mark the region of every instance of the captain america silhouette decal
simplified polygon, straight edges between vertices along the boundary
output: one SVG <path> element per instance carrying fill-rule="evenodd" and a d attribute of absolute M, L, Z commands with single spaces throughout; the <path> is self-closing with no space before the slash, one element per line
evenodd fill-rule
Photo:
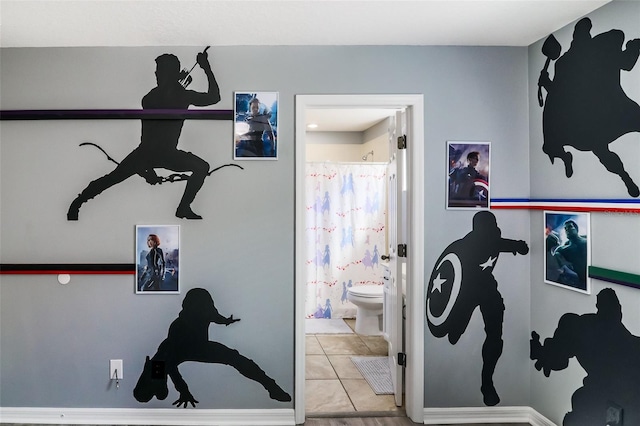
<path fill-rule="evenodd" d="M 626 134 L 640 131 L 640 107 L 637 102 L 629 98 L 621 86 L 621 71 L 632 71 L 640 54 L 640 39 L 629 40 L 624 45 L 625 35 L 621 30 L 613 29 L 595 36 L 591 35 L 592 21 L 588 18 L 584 18 L 576 23 L 571 44 L 568 50 L 560 57 L 562 47 L 552 34 L 543 42 L 542 51 L 547 59 L 538 81 L 538 101 L 543 110 L 543 152 L 548 155 L 552 163 L 557 157 L 564 163 L 566 178 L 573 176 L 573 154 L 564 150 L 567 145 L 579 151 L 592 151 L 608 171 L 617 175 L 622 179 L 630 196 L 639 197 L 640 190 L 626 170 L 620 157 L 609 149 L 609 144 Z M 553 81 L 547 70 L 551 60 L 555 60 Z M 542 87 L 547 91 L 546 100 L 542 97 Z"/>
<path fill-rule="evenodd" d="M 473 230 L 462 238 L 450 244 L 439 257 L 429 279 L 427 288 L 426 311 L 429 330 L 436 338 L 447 336 L 450 343 L 455 345 L 465 331 L 476 308 L 479 308 L 484 322 L 486 335 L 482 348 L 483 367 L 481 377 L 481 389 L 484 403 L 490 407 L 499 403 L 500 399 L 493 383 L 493 375 L 503 348 L 502 331 L 505 306 L 496 281 L 492 273 L 500 253 L 527 254 L 529 250 L 527 243 L 522 240 L 503 239 L 494 215 L 489 211 L 480 211 L 473 216 Z"/>

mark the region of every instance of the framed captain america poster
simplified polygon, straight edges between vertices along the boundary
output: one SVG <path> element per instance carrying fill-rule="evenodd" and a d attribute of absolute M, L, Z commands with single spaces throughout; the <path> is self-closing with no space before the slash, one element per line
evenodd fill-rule
<path fill-rule="evenodd" d="M 490 170 L 490 142 L 471 142 L 447 141 L 447 209 L 479 209 L 490 208 L 490 188 L 489 184 Z"/>

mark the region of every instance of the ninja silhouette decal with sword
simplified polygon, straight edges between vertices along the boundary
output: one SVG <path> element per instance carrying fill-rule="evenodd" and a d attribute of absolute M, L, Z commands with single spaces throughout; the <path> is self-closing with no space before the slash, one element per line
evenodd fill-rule
<path fill-rule="evenodd" d="M 116 168 L 111 172 L 91 182 L 73 201 L 68 209 L 67 220 L 78 220 L 81 205 L 107 189 L 137 174 L 152 185 L 186 180 L 186 187 L 175 213 L 176 217 L 187 219 L 203 219 L 194 212 L 191 206 L 206 177 L 226 166 L 243 167 L 233 164 L 227 164 L 210 170 L 209 163 L 192 153 L 178 149 L 177 146 L 184 122 L 184 118 L 172 119 L 142 118 L 141 143 L 119 163 L 93 142 L 83 142 L 81 146 L 89 145 L 97 147 L 106 155 L 108 160 L 116 164 Z M 181 69 L 179 59 L 173 54 L 162 54 L 155 59 L 157 86 L 142 98 L 142 109 L 147 110 L 186 110 L 191 106 L 209 106 L 217 103 L 221 100 L 219 88 L 208 59 L 208 47 L 196 55 L 196 64 L 189 70 Z M 191 73 L 198 64 L 208 79 L 208 89 L 205 93 L 186 89 L 193 79 Z M 177 172 L 167 177 L 160 177 L 155 173 L 155 168 L 162 168 Z"/>

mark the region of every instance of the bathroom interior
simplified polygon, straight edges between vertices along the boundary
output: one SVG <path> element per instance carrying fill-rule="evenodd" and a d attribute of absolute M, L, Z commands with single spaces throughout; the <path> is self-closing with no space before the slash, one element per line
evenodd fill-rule
<path fill-rule="evenodd" d="M 369 376 L 365 378 L 367 369 L 374 369 L 373 374 L 383 374 L 376 361 L 388 365 L 388 332 L 384 320 L 384 289 L 390 277 L 386 259 L 388 235 L 387 200 L 389 149 L 395 123 L 395 110 L 369 109 L 307 109 L 305 183 L 306 229 L 305 372 L 305 411 L 308 416 L 323 416 L 371 413 L 389 415 L 402 415 L 403 407 L 398 405 L 385 377 L 384 384 L 374 383 Z"/>

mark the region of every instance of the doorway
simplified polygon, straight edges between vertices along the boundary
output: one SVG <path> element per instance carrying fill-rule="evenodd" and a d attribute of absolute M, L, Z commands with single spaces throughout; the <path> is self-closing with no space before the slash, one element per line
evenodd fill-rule
<path fill-rule="evenodd" d="M 423 165 L 424 161 L 423 136 L 423 102 L 422 95 L 298 95 L 296 99 L 296 231 L 295 287 L 295 411 L 296 423 L 303 423 L 305 418 L 305 298 L 306 291 L 304 245 L 305 231 L 305 215 L 306 123 L 307 110 L 342 108 L 346 110 L 354 108 L 363 109 L 406 109 L 407 121 L 407 190 L 406 194 L 408 210 L 407 215 L 407 224 L 406 290 L 406 336 L 404 352 L 407 360 L 406 365 L 405 407 L 408 417 L 420 424 L 423 420 L 424 342 L 423 265 L 424 239 Z"/>
<path fill-rule="evenodd" d="M 387 277 L 391 275 L 388 242 L 391 229 L 388 208 L 390 153 L 395 134 L 397 110 L 377 108 L 306 108 L 305 214 L 306 268 L 305 337 L 305 406 L 307 417 L 313 417 L 341 413 L 354 413 L 370 412 L 374 415 L 401 415 L 404 411 L 401 389 L 396 402 L 395 391 L 402 388 L 402 382 L 394 384 L 389 356 L 389 336 L 387 322 L 380 319 L 394 318 L 390 315 L 376 316 L 391 305 L 391 298 L 383 298 L 393 290 Z M 367 298 L 367 314 L 352 302 L 350 291 L 363 292 L 370 291 L 373 298 Z"/>

